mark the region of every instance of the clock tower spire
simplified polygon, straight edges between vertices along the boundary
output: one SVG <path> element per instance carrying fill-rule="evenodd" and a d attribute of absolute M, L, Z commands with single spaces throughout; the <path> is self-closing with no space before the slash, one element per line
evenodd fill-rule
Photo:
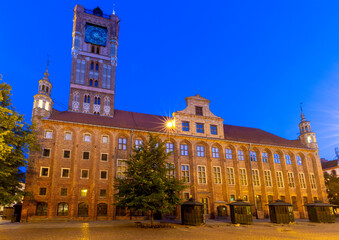
<path fill-rule="evenodd" d="M 107 15 L 98 7 L 92 10 L 86 9 L 80 5 L 76 5 L 74 12 L 73 27 L 72 63 L 69 103 L 69 110 L 72 111 L 113 117 L 114 113 L 115 81 L 115 76 L 117 61 L 118 35 L 119 33 L 119 19 L 116 14 Z"/>

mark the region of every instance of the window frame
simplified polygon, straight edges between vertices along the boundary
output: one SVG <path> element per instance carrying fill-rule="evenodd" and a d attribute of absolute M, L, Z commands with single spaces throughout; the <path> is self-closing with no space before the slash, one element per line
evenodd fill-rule
<path fill-rule="evenodd" d="M 127 159 L 117 159 L 116 177 L 121 179 L 125 179 L 126 178 L 126 174 L 125 174 L 127 170 L 127 166 L 128 167 L 126 163 Z M 119 162 L 121 162 L 124 164 L 119 164 Z M 121 171 L 124 169 L 125 169 L 125 171 Z"/>
<path fill-rule="evenodd" d="M 198 184 L 207 184 L 207 180 L 206 167 L 205 165 L 197 165 Z M 198 171 L 202 169 L 203 169 L 203 171 Z"/>
<path fill-rule="evenodd" d="M 59 177 L 64 178 L 70 178 L 70 168 L 61 168 L 61 176 Z M 63 172 L 64 170 L 68 170 L 68 173 L 66 177 L 64 175 L 63 177 Z"/>
<path fill-rule="evenodd" d="M 51 148 L 43 148 L 42 151 L 42 157 L 45 158 L 50 158 L 51 156 Z M 46 155 L 45 154 L 45 150 L 48 150 L 48 156 Z"/>
<path fill-rule="evenodd" d="M 80 174 L 80 179 L 89 179 L 89 169 L 81 169 Z M 83 177 L 83 172 L 86 171 L 87 171 L 87 177 Z"/>
<path fill-rule="evenodd" d="M 244 161 L 245 159 L 244 151 L 242 150 L 238 150 L 238 160 L 240 161 Z"/>
<path fill-rule="evenodd" d="M 263 163 L 268 163 L 268 153 L 264 151 L 263 153 L 262 151 L 262 159 Z"/>
<path fill-rule="evenodd" d="M 39 196 L 47 196 L 47 188 L 45 187 L 40 187 L 39 190 Z M 44 193 L 43 191 L 44 194 L 42 194 L 42 190 L 44 189 Z"/>
<path fill-rule="evenodd" d="M 285 186 L 284 182 L 283 175 L 282 171 L 276 171 L 277 182 L 278 188 L 284 188 L 284 184 Z"/>
<path fill-rule="evenodd" d="M 180 150 L 181 156 L 189 156 L 189 154 L 188 145 L 186 144 L 180 144 Z"/>
<path fill-rule="evenodd" d="M 101 153 L 100 156 L 100 161 L 103 162 L 108 162 L 108 153 Z M 103 156 L 106 155 L 106 160 L 103 160 Z"/>
<path fill-rule="evenodd" d="M 232 167 L 228 167 L 226 168 L 227 184 L 230 185 L 235 185 L 235 177 L 234 168 Z"/>
<path fill-rule="evenodd" d="M 118 150 L 127 150 L 127 137 L 119 137 L 118 140 Z"/>
<path fill-rule="evenodd" d="M 221 167 L 219 166 L 213 166 L 213 174 L 214 184 L 222 184 L 222 178 Z"/>
<path fill-rule="evenodd" d="M 91 134 L 89 133 L 84 133 L 83 136 L 83 142 L 85 142 L 90 143 L 91 141 Z M 89 137 L 87 142 L 86 138 L 87 140 L 87 138 L 85 137 Z"/>
<path fill-rule="evenodd" d="M 233 155 L 232 150 L 231 148 L 225 148 L 226 159 L 233 159 Z"/>
<path fill-rule="evenodd" d="M 290 188 L 295 188 L 295 184 L 294 173 L 293 172 L 289 172 L 287 173 L 288 177 L 288 184 Z"/>
<path fill-rule="evenodd" d="M 239 168 L 240 184 L 242 186 L 248 186 L 247 173 L 247 172 L 246 168 Z"/>
<path fill-rule="evenodd" d="M 71 157 L 71 150 L 65 149 L 63 149 L 63 159 L 70 159 Z M 65 153 L 68 151 L 69 152 L 69 156 L 67 157 L 65 157 Z"/>
<path fill-rule="evenodd" d="M 205 146 L 201 145 L 197 145 L 196 147 L 197 151 L 197 157 L 205 157 Z"/>
<path fill-rule="evenodd" d="M 218 147 L 212 147 L 212 158 L 220 158 L 219 149 Z"/>
<path fill-rule="evenodd" d="M 264 170 L 265 183 L 266 187 L 271 187 L 273 186 L 272 181 L 271 171 L 269 170 Z"/>
<path fill-rule="evenodd" d="M 203 134 L 205 133 L 204 130 L 204 123 L 196 123 L 196 133 L 200 133 Z"/>
<path fill-rule="evenodd" d="M 257 169 L 252 169 L 252 177 L 253 185 L 255 186 L 259 186 L 261 185 L 260 181 L 260 177 L 259 170 Z"/>
<path fill-rule="evenodd" d="M 100 170 L 100 180 L 108 180 L 108 170 Z M 105 178 L 102 177 L 103 172 L 104 173 L 106 173 L 105 176 Z"/>
<path fill-rule="evenodd" d="M 190 168 L 189 164 L 181 164 L 181 179 L 182 179 L 184 183 L 190 183 Z M 184 166 L 184 170 L 183 168 Z"/>
<path fill-rule="evenodd" d="M 44 134 L 44 138 L 47 139 L 53 139 L 53 130 L 49 129 L 45 129 Z M 47 137 L 48 133 L 52 134 L 51 135 L 50 137 Z"/>
<path fill-rule="evenodd" d="M 102 135 L 101 139 L 101 143 L 104 144 L 109 144 L 109 136 L 107 135 Z M 105 143 L 104 139 L 107 139 Z"/>
<path fill-rule="evenodd" d="M 82 160 L 90 160 L 90 151 L 83 151 L 82 154 Z M 88 158 L 85 158 L 85 153 L 88 153 Z"/>
<path fill-rule="evenodd" d="M 210 129 L 211 135 L 218 135 L 218 129 L 217 125 L 210 125 Z"/>
<path fill-rule="evenodd" d="M 50 167 L 46 167 L 42 166 L 40 168 L 40 172 L 39 176 L 42 177 L 49 177 Z M 43 169 L 47 169 L 47 176 L 43 175 L 42 176 L 42 171 Z"/>
<path fill-rule="evenodd" d="M 72 132 L 70 131 L 65 131 L 64 134 L 64 140 L 69 141 L 73 140 L 72 139 Z M 70 139 L 67 139 L 66 135 L 67 136 L 70 135 Z"/>
<path fill-rule="evenodd" d="M 182 121 L 182 131 L 187 132 L 191 131 L 190 130 L 190 122 L 188 121 Z"/>

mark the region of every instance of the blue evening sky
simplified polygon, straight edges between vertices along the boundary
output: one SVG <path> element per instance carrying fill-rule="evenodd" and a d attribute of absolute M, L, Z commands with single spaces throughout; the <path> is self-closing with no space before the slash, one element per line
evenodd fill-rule
<path fill-rule="evenodd" d="M 259 128 L 288 139 L 298 138 L 300 115 L 299 103 L 303 102 L 304 112 L 317 136 L 321 158 L 334 159 L 334 147 L 339 145 L 339 108 L 338 104 L 339 76 L 339 1 L 284 0 L 274 1 L 206 1 L 196 0 L 146 1 L 126 1 L 118 0 L 106 1 L 70 0 L 48 1 L 0 1 L 0 72 L 13 88 L 13 101 L 18 111 L 30 121 L 33 98 L 38 89 L 38 80 L 42 78 L 46 67 L 46 54 L 50 55 L 50 78 L 53 85 L 52 96 L 55 102 L 54 107 L 59 110 L 67 110 L 71 64 L 71 49 L 73 9 L 77 3 L 91 10 L 99 5 L 104 12 L 111 15 L 114 2 L 116 13 L 121 18 L 118 63 L 116 81 L 116 109 L 163 115 L 170 115 L 173 111 L 182 110 L 186 105 L 184 98 L 197 94 L 211 100 L 210 106 L 213 113 L 223 118 L 225 124 Z"/>

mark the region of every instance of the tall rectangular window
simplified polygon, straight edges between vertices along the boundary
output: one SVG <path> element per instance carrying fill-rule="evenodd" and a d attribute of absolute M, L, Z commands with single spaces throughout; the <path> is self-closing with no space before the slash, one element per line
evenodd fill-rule
<path fill-rule="evenodd" d="M 208 198 L 201 198 L 201 203 L 203 203 L 203 210 L 204 214 L 208 214 L 209 213 L 208 209 L 209 211 L 208 206 Z"/>
<path fill-rule="evenodd" d="M 189 122 L 185 121 L 183 121 L 182 124 L 182 131 L 189 131 Z"/>
<path fill-rule="evenodd" d="M 203 108 L 198 106 L 195 106 L 196 114 L 196 115 L 201 116 L 203 116 Z"/>
<path fill-rule="evenodd" d="M 252 170 L 252 174 L 253 182 L 254 186 L 260 186 L 260 184 L 259 171 L 257 169 L 253 169 L 255 170 Z"/>
<path fill-rule="evenodd" d="M 204 157 L 205 155 L 205 147 L 203 146 L 198 145 L 197 148 L 197 156 L 200 157 Z"/>
<path fill-rule="evenodd" d="M 300 156 L 298 154 L 296 157 L 297 161 L 297 165 L 302 165 L 302 161 Z"/>
<path fill-rule="evenodd" d="M 204 133 L 204 124 L 200 123 L 196 123 L 196 129 L 197 133 Z"/>
<path fill-rule="evenodd" d="M 226 148 L 225 151 L 226 155 L 226 159 L 232 159 L 232 150 L 228 148 Z"/>
<path fill-rule="evenodd" d="M 257 210 L 261 211 L 262 209 L 262 202 L 261 195 L 256 195 L 256 200 Z"/>
<path fill-rule="evenodd" d="M 244 152 L 242 150 L 238 150 L 238 160 L 244 160 Z"/>
<path fill-rule="evenodd" d="M 293 172 L 288 172 L 288 177 L 289 187 L 294 188 L 295 188 L 295 185 L 294 176 Z"/>
<path fill-rule="evenodd" d="M 180 147 L 182 157 L 183 156 L 188 156 L 188 145 L 184 144 L 181 144 Z"/>
<path fill-rule="evenodd" d="M 211 134 L 213 135 L 217 135 L 217 126 L 215 125 L 210 125 Z"/>
<path fill-rule="evenodd" d="M 166 163 L 167 172 L 167 176 L 169 179 L 173 179 L 174 177 L 175 171 L 174 164 L 172 163 Z"/>
<path fill-rule="evenodd" d="M 264 172 L 265 178 L 265 182 L 267 187 L 271 187 L 272 186 L 271 171 L 269 170 L 265 170 Z"/>
<path fill-rule="evenodd" d="M 126 160 L 122 159 L 118 159 L 117 162 L 117 178 L 123 179 L 127 178 L 126 177 L 125 173 L 127 169 L 127 165 Z"/>
<path fill-rule="evenodd" d="M 174 151 L 174 147 L 173 143 L 168 142 L 167 144 L 166 142 L 166 153 L 171 153 L 172 155 Z"/>
<path fill-rule="evenodd" d="M 182 179 L 185 183 L 189 183 L 190 181 L 189 169 L 189 165 L 181 165 L 181 173 Z"/>
<path fill-rule="evenodd" d="M 126 150 L 127 148 L 127 139 L 125 138 L 119 138 L 118 141 L 118 149 L 121 150 Z"/>
<path fill-rule="evenodd" d="M 212 147 L 212 157 L 215 158 L 219 158 L 219 148 L 215 147 Z"/>
<path fill-rule="evenodd" d="M 205 166 L 198 166 L 198 182 L 199 184 L 203 184 L 207 183 L 206 176 L 206 170 Z"/>
<path fill-rule="evenodd" d="M 316 182 L 315 175 L 314 174 L 310 174 L 311 186 L 312 189 L 316 189 Z"/>
<path fill-rule="evenodd" d="M 262 152 L 262 159 L 264 163 L 267 163 L 268 161 L 268 156 L 267 152 Z"/>
<path fill-rule="evenodd" d="M 251 161 L 255 161 L 256 163 L 257 159 L 256 152 L 252 151 L 250 151 L 250 159 Z"/>
<path fill-rule="evenodd" d="M 287 165 L 291 165 L 292 164 L 291 160 L 290 155 L 286 154 L 285 157 L 286 163 Z"/>
<path fill-rule="evenodd" d="M 229 185 L 233 185 L 235 184 L 234 169 L 232 168 L 226 168 L 227 180 L 227 181 Z"/>
<path fill-rule="evenodd" d="M 283 188 L 284 187 L 283 176 L 281 171 L 277 171 L 276 174 L 277 175 L 277 179 L 278 187 Z"/>
<path fill-rule="evenodd" d="M 239 169 L 240 173 L 240 181 L 242 186 L 247 186 L 247 175 L 246 170 L 245 168 L 241 168 Z"/>
<path fill-rule="evenodd" d="M 306 183 L 304 173 L 299 173 L 299 177 L 301 188 L 305 189 L 306 187 Z"/>
<path fill-rule="evenodd" d="M 220 167 L 213 167 L 214 183 L 217 184 L 221 184 L 221 171 Z"/>
<path fill-rule="evenodd" d="M 278 164 L 280 164 L 280 158 L 279 154 L 274 154 L 274 162 Z"/>

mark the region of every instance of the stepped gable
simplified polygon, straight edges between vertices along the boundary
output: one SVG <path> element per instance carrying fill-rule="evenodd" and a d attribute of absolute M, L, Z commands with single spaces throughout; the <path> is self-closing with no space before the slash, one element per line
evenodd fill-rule
<path fill-rule="evenodd" d="M 61 112 L 53 109 L 53 113 L 48 120 L 52 120 L 78 123 L 122 128 L 160 132 L 164 132 L 164 125 L 165 121 L 169 117 L 134 112 L 119 110 L 114 110 L 114 118 L 89 114 L 66 111 Z M 242 127 L 224 124 L 224 139 L 232 141 L 254 143 L 298 148 L 309 149 L 298 140 L 288 140 L 275 135 L 257 128 Z"/>

